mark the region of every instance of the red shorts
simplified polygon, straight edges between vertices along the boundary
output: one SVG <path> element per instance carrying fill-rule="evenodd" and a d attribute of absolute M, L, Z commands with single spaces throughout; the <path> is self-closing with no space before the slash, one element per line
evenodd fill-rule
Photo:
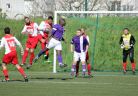
<path fill-rule="evenodd" d="M 87 50 L 86 57 L 86 61 L 90 60 L 89 59 L 89 54 Z"/>
<path fill-rule="evenodd" d="M 7 64 L 11 63 L 15 65 L 18 64 L 18 59 L 16 51 L 12 51 L 14 52 L 11 52 L 7 54 L 4 55 L 2 62 Z"/>
<path fill-rule="evenodd" d="M 45 39 L 47 44 L 48 42 L 48 34 L 46 33 L 45 32 L 43 37 L 40 33 L 38 36 L 39 42 L 41 39 Z"/>
<path fill-rule="evenodd" d="M 34 36 L 36 37 L 28 37 L 26 44 L 26 46 L 27 48 L 31 48 L 35 49 L 37 45 L 38 41 L 38 36 Z"/>

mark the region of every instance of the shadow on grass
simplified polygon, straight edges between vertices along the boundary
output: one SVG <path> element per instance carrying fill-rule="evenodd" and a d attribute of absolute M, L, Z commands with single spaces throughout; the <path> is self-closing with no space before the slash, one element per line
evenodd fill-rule
<path fill-rule="evenodd" d="M 43 77 L 36 77 L 32 78 L 29 79 L 31 79 L 44 80 L 70 80 L 74 78 L 70 78 L 66 77 L 65 78 L 63 77 L 59 78 L 61 77 L 47 77 L 49 78 Z"/>

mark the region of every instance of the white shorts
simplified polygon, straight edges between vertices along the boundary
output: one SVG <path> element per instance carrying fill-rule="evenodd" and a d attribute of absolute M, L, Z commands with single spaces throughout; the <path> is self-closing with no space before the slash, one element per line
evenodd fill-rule
<path fill-rule="evenodd" d="M 75 51 L 74 52 L 74 61 L 79 61 L 80 58 L 81 62 L 86 60 L 86 53 L 84 52 L 79 53 Z"/>
<path fill-rule="evenodd" d="M 61 41 L 59 41 L 53 38 L 51 38 L 51 39 L 47 45 L 46 47 L 49 49 L 54 48 L 56 50 L 62 50 L 62 48 Z"/>

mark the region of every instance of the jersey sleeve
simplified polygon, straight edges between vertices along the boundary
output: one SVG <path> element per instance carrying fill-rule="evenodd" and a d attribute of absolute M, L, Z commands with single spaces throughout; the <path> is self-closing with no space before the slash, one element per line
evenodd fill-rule
<path fill-rule="evenodd" d="M 51 36 L 52 34 L 53 36 L 58 29 L 58 26 L 57 25 L 53 25 Z"/>
<path fill-rule="evenodd" d="M 14 38 L 16 45 L 20 46 L 21 44 L 17 39 L 15 36 Z"/>
<path fill-rule="evenodd" d="M 123 42 L 123 37 L 121 36 L 119 43 L 121 45 Z"/>
<path fill-rule="evenodd" d="M 3 37 L 1 40 L 0 47 L 0 49 L 4 47 L 5 45 L 5 41 Z"/>
<path fill-rule="evenodd" d="M 34 31 L 33 36 L 36 36 L 38 32 L 38 24 L 36 23 L 34 23 Z"/>
<path fill-rule="evenodd" d="M 74 44 L 74 38 L 72 38 L 71 43 L 72 44 Z"/>
<path fill-rule="evenodd" d="M 43 31 L 41 30 L 45 30 L 45 25 L 44 21 L 42 21 L 39 26 L 38 29 L 41 31 L 39 31 L 42 36 L 44 35 Z"/>
<path fill-rule="evenodd" d="M 84 36 L 83 40 L 84 44 L 89 45 L 89 42 L 88 41 Z"/>
<path fill-rule="evenodd" d="M 130 43 L 134 45 L 135 45 L 136 40 L 135 39 L 133 35 L 131 35 L 131 39 Z"/>

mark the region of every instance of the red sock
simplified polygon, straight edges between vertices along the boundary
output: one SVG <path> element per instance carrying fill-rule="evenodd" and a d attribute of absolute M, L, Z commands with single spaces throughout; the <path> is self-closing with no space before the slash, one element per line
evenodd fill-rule
<path fill-rule="evenodd" d="M 47 49 L 46 53 L 47 57 L 49 55 L 49 51 Z"/>
<path fill-rule="evenodd" d="M 8 80 L 9 78 L 8 74 L 8 70 L 6 68 L 5 70 L 4 68 L 3 73 L 5 77 L 5 80 Z"/>
<path fill-rule="evenodd" d="M 135 65 L 136 67 L 135 63 L 133 63 L 131 64 L 132 68 L 132 71 L 135 71 Z"/>
<path fill-rule="evenodd" d="M 126 71 L 127 63 L 125 61 L 123 64 L 123 70 Z"/>
<path fill-rule="evenodd" d="M 26 61 L 28 54 L 28 50 L 26 50 L 25 49 L 24 54 L 22 58 L 22 63 L 24 64 Z"/>
<path fill-rule="evenodd" d="M 30 55 L 30 65 L 32 65 L 32 62 L 34 58 L 34 52 L 31 52 Z"/>
<path fill-rule="evenodd" d="M 78 76 L 79 70 L 79 62 L 77 62 L 76 67 L 76 73 Z"/>
<path fill-rule="evenodd" d="M 91 64 L 87 64 L 88 75 L 92 74 L 91 73 Z"/>
<path fill-rule="evenodd" d="M 27 77 L 25 73 L 23 68 L 21 66 L 18 70 L 23 77 Z"/>

